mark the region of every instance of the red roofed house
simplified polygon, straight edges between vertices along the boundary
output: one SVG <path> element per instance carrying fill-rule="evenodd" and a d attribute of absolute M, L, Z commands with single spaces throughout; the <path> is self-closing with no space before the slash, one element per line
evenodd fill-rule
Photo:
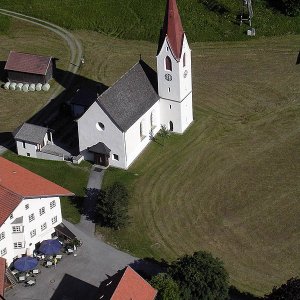
<path fill-rule="evenodd" d="M 61 223 L 62 219 L 60 201 L 60 196 L 71 196 L 75 194 L 18 165 L 0 157 L 0 256 L 6 259 L 9 265 L 15 258 L 27 253 L 32 253 L 38 243 L 46 239 L 50 239 L 53 235 L 55 231 L 55 227 Z"/>
<path fill-rule="evenodd" d="M 120 271 L 116 274 L 106 280 L 102 282 L 99 288 L 99 300 L 154 300 L 157 294 L 157 290 L 155 289 L 145 280 L 129 266 Z"/>
<path fill-rule="evenodd" d="M 5 67 L 8 74 L 8 81 L 12 82 L 29 83 L 35 83 L 33 84 L 41 83 L 43 84 L 48 82 L 52 78 L 53 72 L 53 62 L 52 57 L 43 56 L 24 53 L 10 51 Z"/>

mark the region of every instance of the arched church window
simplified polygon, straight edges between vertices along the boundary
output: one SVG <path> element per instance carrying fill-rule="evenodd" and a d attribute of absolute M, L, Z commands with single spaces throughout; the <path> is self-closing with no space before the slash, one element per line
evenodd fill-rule
<path fill-rule="evenodd" d="M 172 132 L 174 129 L 173 123 L 171 120 L 169 123 L 169 130 Z"/>
<path fill-rule="evenodd" d="M 150 121 L 151 129 L 154 129 L 156 126 L 156 118 L 155 111 L 152 111 L 150 117 Z"/>
<path fill-rule="evenodd" d="M 172 62 L 170 57 L 168 55 L 165 60 L 165 64 L 166 70 L 172 71 Z"/>
<path fill-rule="evenodd" d="M 144 121 L 143 119 L 140 123 L 140 137 L 141 141 L 146 137 L 145 130 L 145 126 Z"/>
<path fill-rule="evenodd" d="M 183 57 L 183 67 L 187 66 L 186 65 L 186 55 L 184 52 Z"/>

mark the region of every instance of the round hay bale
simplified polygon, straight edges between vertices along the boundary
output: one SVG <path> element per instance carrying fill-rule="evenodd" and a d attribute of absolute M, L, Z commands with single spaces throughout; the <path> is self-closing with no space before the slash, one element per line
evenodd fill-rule
<path fill-rule="evenodd" d="M 35 87 L 36 91 L 41 91 L 42 87 L 42 85 L 43 84 L 39 83 L 38 84 L 37 83 Z"/>
<path fill-rule="evenodd" d="M 43 85 L 42 88 L 43 91 L 49 91 L 50 87 L 50 84 L 47 83 Z"/>
<path fill-rule="evenodd" d="M 4 89 L 8 90 L 10 85 L 10 82 L 6 82 L 4 85 Z"/>
<path fill-rule="evenodd" d="M 35 91 L 35 83 L 34 85 L 33 83 L 29 85 L 29 91 Z"/>
<path fill-rule="evenodd" d="M 16 89 L 16 85 L 18 85 L 14 82 L 12 82 L 9 87 L 10 90 L 15 90 Z"/>
<path fill-rule="evenodd" d="M 23 83 L 18 83 L 16 87 L 16 90 L 21 91 L 23 86 Z"/>
<path fill-rule="evenodd" d="M 22 88 L 22 89 L 24 92 L 28 92 L 29 86 L 29 84 L 24 84 Z"/>

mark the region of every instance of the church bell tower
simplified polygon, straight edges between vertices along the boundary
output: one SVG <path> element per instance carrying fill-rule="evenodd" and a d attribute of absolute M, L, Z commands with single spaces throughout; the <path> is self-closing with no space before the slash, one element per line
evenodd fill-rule
<path fill-rule="evenodd" d="M 160 102 L 161 118 L 161 124 L 166 126 L 169 130 L 178 133 L 183 133 L 193 120 L 192 101 L 192 85 L 191 62 L 191 50 L 188 44 L 186 36 L 183 29 L 176 2 L 176 0 L 167 0 L 166 12 L 163 26 L 161 32 L 157 55 L 157 66 L 158 88 L 158 93 L 161 98 Z"/>

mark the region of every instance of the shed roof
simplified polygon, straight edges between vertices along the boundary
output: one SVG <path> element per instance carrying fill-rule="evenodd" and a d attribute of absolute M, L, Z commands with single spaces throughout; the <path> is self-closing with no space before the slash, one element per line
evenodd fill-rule
<path fill-rule="evenodd" d="M 104 143 L 100 142 L 90 147 L 88 147 L 88 150 L 91 152 L 100 154 L 104 154 L 109 155 L 111 151 L 112 150 L 108 148 Z"/>
<path fill-rule="evenodd" d="M 18 52 L 14 51 L 10 51 L 5 67 L 5 70 L 7 70 L 27 73 L 43 75 L 46 75 L 48 69 L 51 61 L 52 57 L 47 56 L 43 56 L 25 53 Z"/>
<path fill-rule="evenodd" d="M 4 296 L 5 280 L 6 263 L 6 260 L 4 258 L 0 257 L 0 296 Z"/>
<path fill-rule="evenodd" d="M 126 299 L 139 300 L 154 300 L 158 291 L 152 287 L 152 286 L 130 267 L 128 266 L 116 274 L 103 282 L 101 284 L 99 288 L 99 299 L 104 300 L 109 300 L 107 299 L 116 300 L 122 300 Z"/>
<path fill-rule="evenodd" d="M 41 144 L 43 141 L 45 136 L 49 129 L 45 127 L 40 126 L 27 123 L 23 123 L 19 128 L 18 127 L 14 133 L 14 137 L 16 140 L 20 140 L 36 144 Z"/>
<path fill-rule="evenodd" d="M 123 132 L 127 130 L 146 112 L 160 99 L 157 93 L 157 79 L 156 72 L 143 61 L 141 59 L 111 87 L 98 97 L 97 102 L 104 111 Z"/>
<path fill-rule="evenodd" d="M 23 198 L 34 198 L 56 196 L 71 196 L 75 194 L 62 187 L 30 171 L 10 161 L 0 157 L 0 208 L 1 206 L 0 215 L 0 227 L 21 202 Z"/>

